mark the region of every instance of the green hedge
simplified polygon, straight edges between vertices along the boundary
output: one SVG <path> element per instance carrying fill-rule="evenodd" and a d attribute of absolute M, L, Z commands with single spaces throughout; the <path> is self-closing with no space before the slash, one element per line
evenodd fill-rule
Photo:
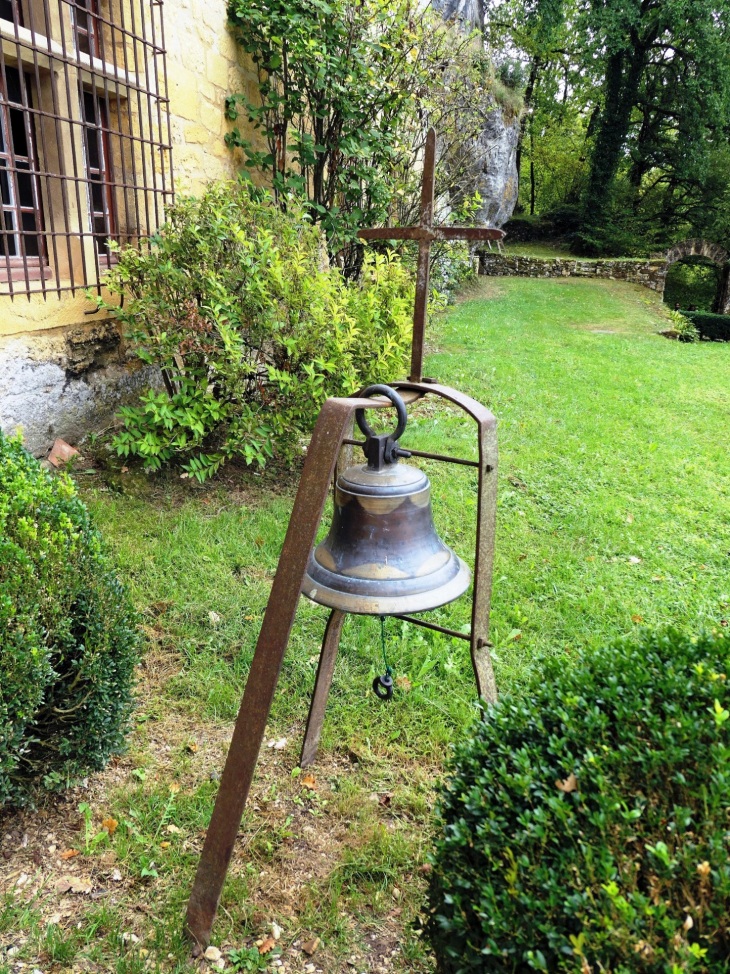
<path fill-rule="evenodd" d="M 430 883 L 427 928 L 442 972 L 592 972 L 674 974 L 683 971 L 722 973 L 730 970 L 730 702 L 727 676 L 730 663 L 730 639 L 723 635 L 695 640 L 670 634 L 549 661 L 529 688 L 503 697 L 454 754 L 437 812 L 438 831 Z"/>
<path fill-rule="evenodd" d="M 90 770 L 101 769 L 113 751 L 121 749 L 132 705 L 132 685 L 138 645 L 136 618 L 127 595 L 113 571 L 98 536 L 68 476 L 50 477 L 22 447 L 19 439 L 6 439 L 0 431 L 0 806 L 27 802 L 38 785 L 54 789 Z"/>
<path fill-rule="evenodd" d="M 717 341 L 730 341 L 730 315 L 722 315 L 699 311 L 695 312 L 689 311 L 682 311 L 683 315 L 691 320 L 700 334 L 700 338 Z"/>

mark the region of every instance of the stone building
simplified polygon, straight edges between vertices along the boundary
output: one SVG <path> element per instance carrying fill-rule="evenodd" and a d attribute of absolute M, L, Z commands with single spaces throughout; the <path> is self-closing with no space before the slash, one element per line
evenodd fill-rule
<path fill-rule="evenodd" d="M 97 309 L 93 294 L 103 293 L 103 275 L 115 258 L 107 242 L 134 243 L 157 229 L 174 194 L 199 191 L 211 179 L 234 176 L 242 161 L 226 147 L 225 96 L 256 84 L 253 69 L 241 56 L 227 28 L 226 0 L 0 0 L 0 428 L 9 433 L 21 428 L 27 448 L 41 456 L 58 435 L 72 443 L 108 424 L 125 399 L 132 399 L 156 377 L 126 354 L 123 339 L 113 319 Z M 518 190 L 514 160 L 519 119 L 504 118 L 496 103 L 485 104 L 485 130 L 473 149 L 484 205 L 483 219 L 500 226 L 511 215 Z M 441 12 L 444 17 L 472 18 L 479 4 L 447 1 Z"/>
<path fill-rule="evenodd" d="M 85 291 L 95 292 L 111 259 L 107 239 L 131 243 L 155 230 L 174 192 L 195 192 L 211 179 L 234 175 L 237 161 L 225 144 L 224 98 L 254 79 L 238 61 L 237 49 L 226 25 L 226 0 L 0 0 L 0 184 L 2 213 L 0 263 L 0 424 L 7 433 L 21 427 L 27 447 L 37 454 L 44 453 L 58 434 L 74 443 L 88 428 L 102 428 L 125 397 L 131 395 L 150 378 L 130 365 L 115 323 L 97 310 Z"/>

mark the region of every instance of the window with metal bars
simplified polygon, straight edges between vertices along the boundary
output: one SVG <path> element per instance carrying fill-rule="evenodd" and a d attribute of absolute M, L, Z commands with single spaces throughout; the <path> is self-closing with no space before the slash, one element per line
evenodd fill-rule
<path fill-rule="evenodd" d="M 114 255 L 109 243 L 134 244 L 153 233 L 164 219 L 164 209 L 173 192 L 171 148 L 162 9 L 164 0 L 0 0 L 0 294 L 24 294 L 71 291 L 90 286 L 98 288 Z"/>

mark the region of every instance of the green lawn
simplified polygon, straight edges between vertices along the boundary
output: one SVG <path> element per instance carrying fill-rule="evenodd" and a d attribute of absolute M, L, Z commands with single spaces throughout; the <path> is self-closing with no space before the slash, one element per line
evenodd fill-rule
<path fill-rule="evenodd" d="M 487 403 L 498 418 L 500 455 L 497 551 L 492 622 L 496 675 L 502 692 L 518 688 L 530 663 L 540 653 L 564 654 L 567 666 L 574 648 L 631 634 L 639 628 L 675 626 L 689 633 L 722 625 L 730 616 L 730 461 L 728 450 L 730 344 L 678 344 L 656 334 L 666 323 L 659 300 L 649 291 L 612 281 L 514 279 L 484 281 L 433 328 L 427 372 Z M 122 893 L 95 926 L 63 929 L 63 947 L 48 948 L 47 917 L 56 904 L 40 899 L 22 922 L 30 933 L 19 960 L 55 950 L 67 960 L 87 954 L 121 973 L 144 969 L 189 970 L 184 945 L 177 935 L 226 743 L 248 669 L 292 502 L 296 479 L 235 473 L 205 488 L 174 477 L 148 482 L 143 474 L 103 471 L 78 478 L 144 617 L 148 643 L 138 727 L 129 756 L 100 782 L 89 799 L 97 821 L 110 813 L 122 823 L 112 845 L 77 861 L 103 854 L 122 875 Z M 326 611 L 302 601 L 266 740 L 287 739 L 282 751 L 266 748 L 215 934 L 221 944 L 254 947 L 273 919 L 281 925 L 284 970 L 301 970 L 310 959 L 296 946 L 309 936 L 323 939 L 314 960 L 322 970 L 366 970 L 372 961 L 410 970 L 431 970 L 430 961 L 410 923 L 422 903 L 420 867 L 427 847 L 432 785 L 448 746 L 476 714 L 473 682 L 465 643 L 391 622 L 389 656 L 401 684 L 392 705 L 381 705 L 368 688 L 381 667 L 378 620 L 347 619 L 312 793 L 293 777 Z M 476 479 L 472 470 L 429 462 L 436 522 L 443 537 L 469 561 L 473 547 Z M 426 399 L 415 408 L 402 445 L 475 457 L 472 427 L 453 408 Z M 469 622 L 469 601 L 464 599 L 433 614 L 435 619 L 457 630 Z M 0 927 L 12 930 L 22 907 L 11 902 Z M 123 932 L 137 931 L 139 945 L 120 947 Z M 169 821 L 179 830 L 160 848 Z M 157 877 L 142 874 L 152 860 Z"/>

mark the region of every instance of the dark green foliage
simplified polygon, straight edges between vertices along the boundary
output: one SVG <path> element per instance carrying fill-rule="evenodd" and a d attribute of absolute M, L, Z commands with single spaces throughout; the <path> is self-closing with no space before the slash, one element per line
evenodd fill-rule
<path fill-rule="evenodd" d="M 722 273 L 719 265 L 704 258 L 686 258 L 675 263 L 669 268 L 665 281 L 664 302 L 672 308 L 678 302 L 681 309 L 688 309 L 692 304 L 700 311 L 714 312 Z"/>
<path fill-rule="evenodd" d="M 702 311 L 698 312 L 683 311 L 684 316 L 689 318 L 698 330 L 701 339 L 717 341 L 730 341 L 730 315 L 720 315 Z"/>
<path fill-rule="evenodd" d="M 672 974 L 681 971 L 721 973 L 730 970 L 730 840 L 729 707 L 730 640 L 726 635 L 693 639 L 673 633 L 548 661 L 525 691 L 502 698 L 453 757 L 438 809 L 438 834 L 429 893 L 428 931 L 443 972 L 585 972 Z"/>
<path fill-rule="evenodd" d="M 66 476 L 50 477 L 22 447 L 18 439 L 7 440 L 0 431 L 0 805 L 25 803 L 35 785 L 55 788 L 86 771 L 101 769 L 111 754 L 121 748 L 132 704 L 131 691 L 138 644 L 134 611 L 103 550 L 101 540 L 70 480 Z"/>

